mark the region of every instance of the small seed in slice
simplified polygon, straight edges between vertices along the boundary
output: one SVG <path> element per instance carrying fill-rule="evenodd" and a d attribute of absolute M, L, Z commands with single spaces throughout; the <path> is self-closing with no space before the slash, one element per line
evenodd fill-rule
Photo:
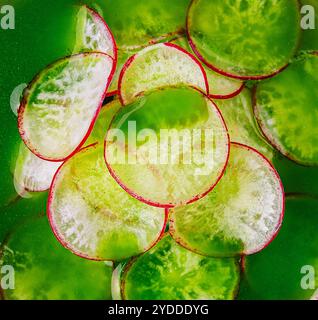
<path fill-rule="evenodd" d="M 157 245 L 148 252 L 138 257 L 129 264 L 124 271 L 122 279 L 122 295 L 124 299 L 129 300 L 229 300 L 234 299 L 238 286 L 240 273 L 237 260 L 233 258 L 228 258 L 222 259 L 205 257 L 189 251 L 180 246 L 167 234 Z"/>
<path fill-rule="evenodd" d="M 284 209 L 284 191 L 278 175 L 267 159 L 255 150 L 247 146 L 232 143 L 230 158 L 225 174 L 215 189 L 204 198 L 190 205 L 175 208 L 171 213 L 170 230 L 172 235 L 179 243 L 196 252 L 211 256 L 232 256 L 244 254 L 251 254 L 261 250 L 275 237 L 281 225 Z"/>

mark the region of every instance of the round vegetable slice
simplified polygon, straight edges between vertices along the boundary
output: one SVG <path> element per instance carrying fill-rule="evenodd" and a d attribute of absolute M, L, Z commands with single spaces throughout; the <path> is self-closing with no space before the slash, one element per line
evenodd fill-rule
<path fill-rule="evenodd" d="M 226 171 L 222 179 L 212 192 L 202 199 L 190 205 L 174 208 L 171 214 L 170 231 L 175 240 L 187 248 L 202 254 L 212 256 L 232 256 L 244 254 L 250 254 L 260 251 L 275 237 L 281 225 L 284 211 L 284 191 L 279 176 L 268 160 L 256 150 L 241 144 L 232 143 L 229 163 Z"/>
<path fill-rule="evenodd" d="M 108 172 L 104 162 L 102 146 L 94 145 L 82 150 L 73 157 L 65 162 L 56 175 L 51 186 L 48 207 L 48 213 L 52 228 L 59 241 L 67 248 L 76 254 L 89 259 L 102 260 L 119 260 L 139 254 L 149 249 L 157 240 L 164 230 L 166 220 L 164 210 L 148 206 L 135 199 L 122 190 Z"/>
<path fill-rule="evenodd" d="M 257 1 L 235 0 L 218 0 L 214 1 L 206 0 L 193 0 L 188 12 L 187 23 L 187 30 L 191 45 L 194 51 L 201 60 L 212 69 L 220 73 L 234 78 L 245 79 L 259 79 L 269 77 L 281 71 L 289 62 L 296 52 L 300 36 L 300 16 L 298 0 L 278 0 Z"/>
<path fill-rule="evenodd" d="M 178 1 L 162 0 L 159 2 L 156 0 L 140 0 L 136 1 L 132 4 L 131 0 L 86 0 L 86 3 L 100 13 L 108 24 L 112 31 L 120 49 L 128 50 L 129 51 L 142 48 L 150 44 L 167 41 L 184 32 L 185 28 L 186 13 L 189 4 L 189 0 L 176 0 Z"/>
<path fill-rule="evenodd" d="M 260 84 L 257 88 L 255 94 L 255 104 L 254 111 L 263 132 L 270 142 L 283 154 L 289 158 L 303 165 L 318 165 L 318 129 L 317 125 L 318 119 L 318 95 L 317 91 L 312 89 L 318 87 L 318 76 L 317 72 L 318 64 L 318 56 L 311 55 L 304 59 L 294 62 L 287 70 L 276 77 Z"/>
<path fill-rule="evenodd" d="M 266 248 L 257 254 L 250 256 L 244 257 L 244 277 L 248 287 L 238 296 L 245 299 L 272 300 L 309 300 L 315 293 L 317 282 L 317 275 L 316 271 L 318 267 L 317 254 L 318 236 L 317 232 L 318 220 L 318 200 L 305 196 L 287 196 L 286 201 L 286 213 L 282 227 L 276 239 Z"/>
<path fill-rule="evenodd" d="M 107 54 L 116 60 L 117 58 L 117 49 L 115 40 L 108 26 L 101 16 L 96 12 L 86 6 L 82 6 L 77 14 L 76 41 L 74 53 L 91 51 L 96 52 L 101 52 Z"/>
<path fill-rule="evenodd" d="M 14 231 L 10 234 L 6 242 L 0 262 L 0 266 L 10 266 L 14 268 L 14 289 L 9 289 L 3 290 L 4 299 L 13 300 L 79 300 L 96 299 L 100 300 L 111 299 L 111 283 L 112 267 L 106 265 L 102 262 L 90 261 L 77 257 L 61 247 L 53 235 L 46 217 L 37 217 L 28 220 L 21 225 Z"/>
<path fill-rule="evenodd" d="M 206 73 L 209 86 L 209 97 L 216 99 L 228 99 L 236 96 L 242 91 L 244 87 L 244 83 L 239 80 L 226 77 L 212 70 L 203 64 L 203 67 Z M 170 42 L 180 46 L 189 52 L 193 52 L 186 37 L 182 37 Z"/>
<path fill-rule="evenodd" d="M 30 151 L 26 147 L 23 142 L 21 143 L 18 157 L 16 163 L 14 174 L 14 183 L 18 194 L 22 195 L 26 192 L 39 192 L 48 190 L 50 186 L 53 179 L 54 175 L 59 167 L 63 163 L 57 162 L 45 161 L 36 156 Z"/>
<path fill-rule="evenodd" d="M 227 164 L 229 149 L 229 139 L 226 127 L 217 108 L 209 98 L 201 92 L 191 87 L 166 87 L 166 88 L 149 92 L 130 104 L 120 109 L 114 118 L 106 136 L 105 145 L 105 158 L 109 171 L 120 185 L 133 196 L 146 203 L 160 207 L 169 207 L 194 201 L 202 197 L 214 187 L 221 177 Z"/>
<path fill-rule="evenodd" d="M 236 259 L 230 258 L 221 259 L 204 257 L 189 251 L 180 246 L 167 234 L 157 245 L 148 252 L 138 257 L 134 260 L 125 268 L 122 279 L 122 295 L 124 299 L 129 300 L 227 300 L 234 299 L 238 286 L 240 274 L 239 267 Z"/>
<path fill-rule="evenodd" d="M 18 118 L 20 135 L 27 146 L 34 154 L 46 160 L 57 161 L 62 161 L 78 150 L 88 136 L 93 126 L 102 104 L 116 64 L 112 58 L 105 54 L 99 53 L 86 53 L 61 59 L 45 69 L 33 80 L 25 94 L 19 110 Z"/>
<path fill-rule="evenodd" d="M 122 70 L 119 81 L 119 91 L 121 100 L 124 105 L 131 103 L 137 96 L 146 91 L 166 86 L 189 85 L 197 88 L 207 93 L 209 92 L 208 84 L 205 72 L 200 64 L 195 57 L 188 53 L 180 47 L 170 43 L 165 43 L 147 47 L 133 56 L 127 61 Z"/>

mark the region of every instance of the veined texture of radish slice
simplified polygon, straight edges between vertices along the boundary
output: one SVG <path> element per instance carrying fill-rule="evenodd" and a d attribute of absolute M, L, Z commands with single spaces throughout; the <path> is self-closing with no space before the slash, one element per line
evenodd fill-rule
<path fill-rule="evenodd" d="M 26 91 L 19 110 L 18 118 L 20 135 L 29 149 L 38 156 L 46 160 L 61 161 L 73 154 L 85 141 L 91 130 L 103 102 L 108 87 L 114 72 L 115 62 L 112 58 L 105 54 L 99 53 L 85 53 L 61 59 L 45 69 L 33 80 Z"/>
<path fill-rule="evenodd" d="M 17 160 L 14 172 L 14 183 L 16 190 L 22 197 L 25 192 L 40 192 L 45 191 L 49 189 L 54 175 L 59 167 L 63 163 L 59 162 L 53 162 L 44 160 L 40 158 L 35 155 L 22 143 L 21 143 Z"/>
<path fill-rule="evenodd" d="M 164 229 L 166 219 L 164 210 L 145 205 L 132 197 L 122 190 L 109 173 L 104 162 L 102 146 L 93 145 L 82 150 L 64 163 L 54 178 L 50 191 L 48 209 L 48 213 L 52 228 L 59 241 L 67 248 L 76 254 L 89 259 L 104 260 L 121 260 L 142 253 L 154 245 Z"/>
<path fill-rule="evenodd" d="M 107 133 L 105 143 L 105 157 L 106 163 L 111 173 L 118 183 L 128 192 L 139 200 L 152 205 L 166 208 L 195 201 L 202 197 L 214 187 L 222 176 L 227 163 L 229 151 L 229 139 L 226 126 L 220 113 L 217 108 L 209 98 L 201 92 L 191 87 L 166 87 L 163 89 L 151 91 L 140 97 L 130 104 L 121 108 L 115 116 Z"/>
<path fill-rule="evenodd" d="M 301 32 L 300 23 L 300 8 L 297 0 L 275 0 L 257 1 L 235 0 L 214 1 L 208 0 L 193 0 L 188 11 L 187 22 L 187 31 L 191 46 L 198 57 L 212 69 L 224 75 L 240 79 L 259 79 L 272 76 L 285 68 L 296 53 Z"/>
<path fill-rule="evenodd" d="M 144 92 L 154 89 L 166 86 L 185 85 L 189 85 L 197 88 L 208 94 L 208 84 L 205 72 L 196 58 L 182 48 L 170 43 L 164 43 L 147 47 L 133 56 L 127 61 L 122 70 L 119 81 L 119 91 L 122 102 L 125 105 L 130 103 L 139 95 Z"/>
<path fill-rule="evenodd" d="M 279 177 L 272 165 L 258 151 L 246 146 L 232 143 L 229 164 L 223 177 L 215 189 L 204 198 L 188 206 L 178 207 L 171 212 L 170 230 L 172 235 L 179 243 L 196 252 L 211 256 L 233 256 L 243 254 L 251 254 L 261 250 L 275 237 L 281 225 L 284 211 L 284 191 Z"/>
<path fill-rule="evenodd" d="M 107 54 L 116 60 L 117 56 L 117 50 L 115 40 L 109 28 L 106 23 L 100 15 L 86 6 L 84 6 L 79 10 L 78 15 L 76 31 L 76 43 L 75 47 L 74 52 L 78 53 L 79 52 L 85 50 L 86 53 L 88 49 L 89 50 L 95 52 L 101 52 Z"/>
<path fill-rule="evenodd" d="M 121 285 L 122 297 L 126 300 L 229 300 L 234 299 L 238 287 L 240 275 L 238 261 L 233 258 L 228 258 L 224 259 L 205 257 L 187 250 L 176 243 L 169 235 L 165 235 L 156 246 L 146 253 L 140 256 L 128 263 L 122 274 L 122 281 Z"/>

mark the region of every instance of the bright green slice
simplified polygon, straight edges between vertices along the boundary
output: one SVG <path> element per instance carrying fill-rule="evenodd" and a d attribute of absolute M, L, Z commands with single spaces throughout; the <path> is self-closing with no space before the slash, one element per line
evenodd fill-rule
<path fill-rule="evenodd" d="M 163 0 L 159 1 L 155 0 L 140 0 L 132 2 L 131 0 L 87 0 L 86 2 L 103 16 L 113 33 L 119 48 L 128 50 L 139 49 L 153 43 L 164 41 L 169 41 L 177 35 L 184 32 L 185 28 L 186 13 L 190 0 Z"/>
<path fill-rule="evenodd" d="M 257 88 L 255 99 L 256 99 L 255 114 L 262 130 L 270 142 L 283 154 L 289 158 L 303 165 L 318 165 L 318 91 L 314 89 L 318 87 L 318 56 L 314 55 L 310 55 L 303 59 L 295 62 L 285 71 L 276 77 L 260 84 Z"/>
<path fill-rule="evenodd" d="M 179 47 L 170 43 L 164 43 L 147 47 L 130 58 L 123 67 L 119 82 L 120 96 L 123 104 L 126 105 L 134 101 L 141 93 L 166 86 L 189 85 L 197 88 L 208 94 L 208 86 L 205 72 L 196 58 Z"/>
<path fill-rule="evenodd" d="M 227 130 L 220 113 L 211 100 L 201 92 L 191 87 L 167 87 L 163 89 L 148 92 L 132 103 L 120 109 L 114 118 L 106 136 L 105 149 L 105 156 L 107 165 L 111 173 L 121 186 L 132 195 L 140 200 L 155 206 L 169 207 L 196 200 L 212 189 L 222 175 L 228 159 L 229 145 Z"/>
<path fill-rule="evenodd" d="M 19 110 L 19 129 L 21 137 L 30 150 L 43 159 L 57 161 L 64 160 L 77 150 L 85 141 L 99 112 L 112 76 L 115 61 L 106 54 L 98 53 L 87 53 L 64 58 L 43 70 L 32 82 L 27 89 Z"/>
<path fill-rule="evenodd" d="M 14 173 L 14 183 L 16 190 L 19 195 L 24 196 L 26 192 L 39 192 L 48 190 L 51 184 L 54 175 L 59 167 L 63 163 L 59 162 L 54 162 L 43 160 L 35 155 L 21 142 L 20 147 L 19 154 L 16 163 Z"/>
<path fill-rule="evenodd" d="M 78 257 L 65 250 L 58 242 L 53 235 L 46 217 L 35 217 L 17 228 L 9 237 L 6 242 L 3 256 L 0 259 L 0 266 L 9 265 L 14 268 L 14 289 L 7 288 L 3 291 L 5 299 L 16 300 L 81 300 L 94 299 L 103 300 L 111 298 L 111 283 L 112 267 L 108 266 L 102 262 L 89 261 Z M 7 284 L 11 284 L 8 280 Z"/>
<path fill-rule="evenodd" d="M 50 192 L 48 208 L 49 217 L 53 231 L 62 244 L 76 254 L 89 259 L 106 260 L 119 260 L 139 254 L 145 251 L 155 244 L 165 227 L 165 215 L 164 210 L 145 205 L 127 194 L 115 181 L 108 172 L 103 156 L 103 146 L 93 145 L 82 150 L 65 162 L 58 172 L 53 182 Z"/>
<path fill-rule="evenodd" d="M 247 146 L 232 143 L 229 163 L 223 177 L 214 190 L 201 200 L 187 206 L 181 206 L 173 209 L 170 218 L 170 231 L 175 240 L 187 248 L 204 255 L 225 257 L 258 252 L 266 246 L 276 235 L 281 225 L 284 208 L 284 193 L 281 182 L 275 170 L 268 161 L 259 153 Z"/>
<path fill-rule="evenodd" d="M 240 93 L 244 86 L 243 82 L 239 80 L 226 77 L 214 71 L 203 64 L 203 67 L 206 73 L 209 86 L 209 94 L 212 98 L 219 99 L 225 99 L 233 97 Z M 187 38 L 182 37 L 170 42 L 180 46 L 189 52 L 193 52 L 190 46 Z"/>
<path fill-rule="evenodd" d="M 286 66 L 294 55 L 296 51 L 300 35 L 300 16 L 298 0 L 267 0 L 263 1 L 255 0 L 194 0 L 189 10 L 187 21 L 188 32 L 190 39 L 190 43 L 197 55 L 211 68 L 221 73 L 234 77 L 243 79 L 264 78 L 276 73 Z"/>
<path fill-rule="evenodd" d="M 124 271 L 122 281 L 122 295 L 124 299 L 129 300 L 229 300 L 234 299 L 238 286 L 240 274 L 238 261 L 232 258 L 222 259 L 205 257 L 189 251 L 180 246 L 167 235 L 153 248 L 148 252 L 138 257 L 129 264 Z"/>
<path fill-rule="evenodd" d="M 286 213 L 281 230 L 276 238 L 269 246 L 259 253 L 245 258 L 244 284 L 239 295 L 240 299 L 292 300 L 307 300 L 313 297 L 317 288 L 318 279 L 317 275 L 318 263 L 317 255 L 318 237 L 317 231 L 318 221 L 318 200 L 316 199 L 303 196 L 295 196 L 286 198 Z"/>

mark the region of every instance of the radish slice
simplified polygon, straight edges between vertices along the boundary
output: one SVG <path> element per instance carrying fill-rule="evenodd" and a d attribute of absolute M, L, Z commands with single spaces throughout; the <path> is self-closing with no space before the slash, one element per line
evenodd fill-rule
<path fill-rule="evenodd" d="M 217 108 L 209 98 L 194 88 L 186 87 L 166 87 L 166 88 L 149 92 L 138 99 L 133 103 L 122 108 L 114 118 L 106 136 L 105 145 L 105 159 L 110 172 L 119 184 L 134 197 L 146 203 L 160 207 L 169 207 L 194 201 L 202 197 L 213 188 L 222 176 L 227 163 L 229 151 L 229 138 L 222 117 Z"/>
<path fill-rule="evenodd" d="M 207 93 L 209 89 L 205 72 L 199 62 L 195 58 L 180 47 L 169 43 L 164 43 L 151 46 L 141 51 L 133 56 L 127 61 L 122 70 L 119 81 L 119 90 L 121 100 L 124 105 L 131 103 L 137 96 L 146 91 L 166 86 L 185 85 L 189 85 L 197 88 Z"/>
<path fill-rule="evenodd" d="M 86 6 L 82 6 L 77 15 L 76 42 L 74 52 L 78 53 L 79 52 L 85 50 L 85 52 L 89 51 L 105 53 L 115 59 L 117 59 L 117 50 L 115 40 L 109 28 L 106 23 L 100 15 Z"/>
<path fill-rule="evenodd" d="M 255 97 L 255 114 L 262 130 L 264 134 L 272 144 L 284 155 L 298 163 L 305 165 L 318 165 L 318 92 L 312 88 L 318 88 L 318 56 L 312 55 L 303 60 L 296 61 L 284 72 L 278 76 L 264 83 L 260 83 L 256 90 Z"/>
<path fill-rule="evenodd" d="M 300 14 L 298 0 L 278 0 L 258 1 L 228 0 L 222 1 L 200 0 L 193 0 L 188 13 L 187 22 L 187 30 L 191 46 L 198 57 L 212 69 L 224 75 L 240 79 L 259 79 L 269 77 L 281 71 L 289 62 L 296 52 L 300 36 Z"/>
<path fill-rule="evenodd" d="M 114 35 L 120 49 L 131 51 L 136 49 L 139 50 L 150 44 L 167 41 L 169 41 L 179 34 L 184 33 L 186 15 L 189 3 L 189 0 L 179 0 L 175 1 L 167 0 L 140 0 L 132 2 L 131 0 L 86 0 L 85 2 L 98 11 L 103 17 L 110 27 Z"/>
<path fill-rule="evenodd" d="M 5 244 L 5 248 L 1 257 L 0 255 L 0 268 L 5 265 L 14 267 L 14 281 L 15 286 L 14 290 L 3 290 L 5 300 L 83 300 L 92 299 L 103 300 L 111 298 L 111 283 L 112 267 L 108 266 L 101 262 L 91 261 L 85 260 L 73 255 L 62 247 L 58 243 L 53 235 L 46 217 L 37 217 L 28 220 L 22 224 L 13 232 L 9 236 Z"/>
<path fill-rule="evenodd" d="M 317 232 L 318 218 L 318 201 L 316 199 L 302 195 L 303 196 L 288 196 L 286 199 L 286 213 L 282 228 L 277 237 L 268 247 L 261 252 L 257 254 L 245 257 L 245 269 L 244 276 L 248 285 L 248 291 L 244 294 L 249 298 L 260 300 L 308 300 L 317 295 L 317 275 L 318 265 L 317 256 L 318 236 Z"/>
<path fill-rule="evenodd" d="M 98 114 L 114 71 L 115 63 L 113 59 L 106 54 L 98 53 L 87 53 L 61 59 L 41 72 L 32 82 L 26 92 L 20 107 L 18 117 L 20 134 L 27 147 L 36 155 L 46 160 L 57 161 L 62 161 L 77 151 L 85 141 L 91 130 Z"/>
<path fill-rule="evenodd" d="M 284 209 L 284 191 L 279 176 L 268 160 L 254 149 L 240 144 L 232 143 L 229 163 L 225 175 L 213 191 L 203 199 L 191 205 L 176 208 L 171 212 L 170 231 L 175 240 L 186 247 L 201 254 L 212 256 L 232 256 L 244 254 L 251 254 L 262 250 L 276 235 L 281 225 Z"/>
<path fill-rule="evenodd" d="M 103 148 L 94 145 L 81 150 L 73 157 L 65 162 L 54 178 L 50 191 L 48 207 L 48 213 L 52 228 L 59 241 L 67 248 L 76 254 L 89 259 L 102 260 L 119 260 L 139 254 L 147 250 L 155 244 L 165 227 L 165 214 L 163 210 L 145 205 L 131 197 L 119 187 L 108 172 L 103 159 Z"/>
<path fill-rule="evenodd" d="M 169 235 L 166 235 L 157 245 L 148 252 L 138 257 L 134 260 L 125 268 L 122 279 L 122 295 L 125 300 L 229 300 L 234 299 L 239 284 L 240 272 L 237 260 L 232 258 L 222 259 L 210 258 L 199 255 L 189 251 L 183 248 L 173 241 Z"/>
<path fill-rule="evenodd" d="M 236 96 L 242 91 L 244 87 L 244 83 L 239 80 L 226 77 L 220 74 L 215 72 L 207 67 L 208 66 L 202 65 L 206 73 L 209 86 L 209 94 L 211 98 L 218 99 L 228 99 Z M 192 53 L 192 50 L 186 37 L 182 37 L 172 41 L 170 42 L 177 45 Z"/>
<path fill-rule="evenodd" d="M 21 143 L 18 157 L 16 163 L 14 174 L 14 183 L 18 194 L 23 195 L 25 191 L 32 192 L 40 192 L 48 190 L 50 186 L 53 179 L 54 175 L 59 167 L 63 163 L 59 162 L 52 162 L 43 160 L 34 155 L 23 143 Z"/>

